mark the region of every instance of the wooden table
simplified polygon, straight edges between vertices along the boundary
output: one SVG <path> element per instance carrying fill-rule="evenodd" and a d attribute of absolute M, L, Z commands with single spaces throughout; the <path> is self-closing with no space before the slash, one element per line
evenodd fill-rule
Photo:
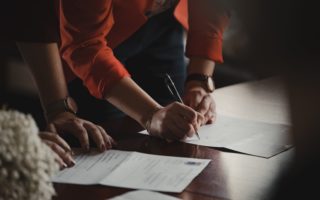
<path fill-rule="evenodd" d="M 241 200 L 251 200 L 267 199 L 272 193 L 270 189 L 282 168 L 288 164 L 293 153 L 292 149 L 277 155 L 269 159 L 262 158 L 236 153 L 221 149 L 217 149 L 182 143 L 180 142 L 168 143 L 160 139 L 136 133 L 142 129 L 139 125 L 129 118 L 125 118 L 103 124 L 106 129 L 118 142 L 116 149 L 137 151 L 146 153 L 173 156 L 204 158 L 212 160 L 200 175 L 196 177 L 188 187 L 181 194 L 167 193 L 167 194 L 189 200 L 195 199 L 200 200 L 232 199 Z M 278 117 L 277 121 L 283 123 L 289 123 L 287 112 L 285 108 L 284 94 L 276 79 L 269 79 L 267 80 L 237 85 L 220 89 L 216 91 L 215 95 L 218 108 L 221 106 L 217 113 L 242 115 L 246 118 L 254 117 L 259 120 L 266 121 L 271 121 Z M 73 199 L 100 200 L 110 198 L 131 190 L 127 189 L 96 185 L 92 186 L 85 186 L 62 184 L 55 184 L 57 195 L 56 200 Z M 259 109 L 254 112 L 244 112 L 253 101 L 257 104 L 265 104 L 262 109 L 269 106 L 268 113 L 263 113 L 257 114 Z M 272 117 L 272 108 L 275 112 L 279 112 L 279 106 L 283 109 L 280 116 Z M 266 93 L 277 93 L 277 96 L 271 95 L 272 103 L 268 103 Z M 230 98 L 234 93 L 237 98 L 237 103 L 227 104 L 234 98 Z M 273 82 L 274 89 L 266 89 L 263 91 L 260 90 L 267 85 L 271 86 Z M 252 87 L 259 93 L 251 92 Z M 241 95 L 236 91 L 242 91 Z"/>

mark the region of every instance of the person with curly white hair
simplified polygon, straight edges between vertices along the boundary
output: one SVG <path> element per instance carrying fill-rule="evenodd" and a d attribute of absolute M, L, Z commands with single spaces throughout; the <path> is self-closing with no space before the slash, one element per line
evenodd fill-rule
<path fill-rule="evenodd" d="M 27 115 L 17 111 L 11 110 L 0 110 L 0 200 L 41 200 L 50 200 L 55 193 L 55 191 L 51 182 L 51 176 L 58 171 L 58 165 L 55 161 L 56 159 L 60 159 L 45 143 L 41 141 L 38 135 L 39 130 L 34 120 L 31 115 Z"/>

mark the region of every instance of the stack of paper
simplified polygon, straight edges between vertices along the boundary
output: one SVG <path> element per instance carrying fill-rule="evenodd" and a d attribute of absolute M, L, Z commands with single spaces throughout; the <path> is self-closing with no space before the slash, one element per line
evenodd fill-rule
<path fill-rule="evenodd" d="M 187 186 L 208 164 L 211 161 L 207 159 L 201 159 L 153 155 L 136 152 L 132 152 L 115 150 L 110 150 L 103 153 L 99 153 L 83 154 L 75 157 L 76 163 L 74 167 L 65 169 L 61 171 L 53 178 L 53 182 L 61 183 L 80 184 L 84 185 L 95 184 L 128 188 L 137 189 L 154 190 L 168 192 L 182 192 Z"/>

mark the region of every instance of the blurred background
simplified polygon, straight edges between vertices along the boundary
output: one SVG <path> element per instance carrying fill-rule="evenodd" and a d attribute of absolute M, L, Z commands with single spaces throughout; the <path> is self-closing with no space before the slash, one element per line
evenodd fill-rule
<path fill-rule="evenodd" d="M 37 93 L 37 89 L 32 77 L 31 73 L 26 65 L 23 60 L 14 42 L 9 41 L 5 41 L 0 44 L 0 105 L 9 108 L 16 109 L 22 112 L 26 113 L 30 113 L 35 119 L 39 127 L 43 128 L 45 123 L 44 118 L 42 114 L 42 110 L 40 100 Z"/>

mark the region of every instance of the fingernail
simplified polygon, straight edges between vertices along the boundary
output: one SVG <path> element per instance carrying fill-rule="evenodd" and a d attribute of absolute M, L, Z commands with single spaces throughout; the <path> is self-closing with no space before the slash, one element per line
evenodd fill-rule
<path fill-rule="evenodd" d="M 105 145 L 103 144 L 100 145 L 100 150 L 103 151 L 107 150 L 106 149 Z"/>
<path fill-rule="evenodd" d="M 70 163 L 71 161 L 71 166 L 73 166 L 77 163 L 76 162 L 74 159 L 71 159 Z"/>
<path fill-rule="evenodd" d="M 62 165 L 62 169 L 67 168 L 68 167 L 66 163 L 63 163 Z"/>

